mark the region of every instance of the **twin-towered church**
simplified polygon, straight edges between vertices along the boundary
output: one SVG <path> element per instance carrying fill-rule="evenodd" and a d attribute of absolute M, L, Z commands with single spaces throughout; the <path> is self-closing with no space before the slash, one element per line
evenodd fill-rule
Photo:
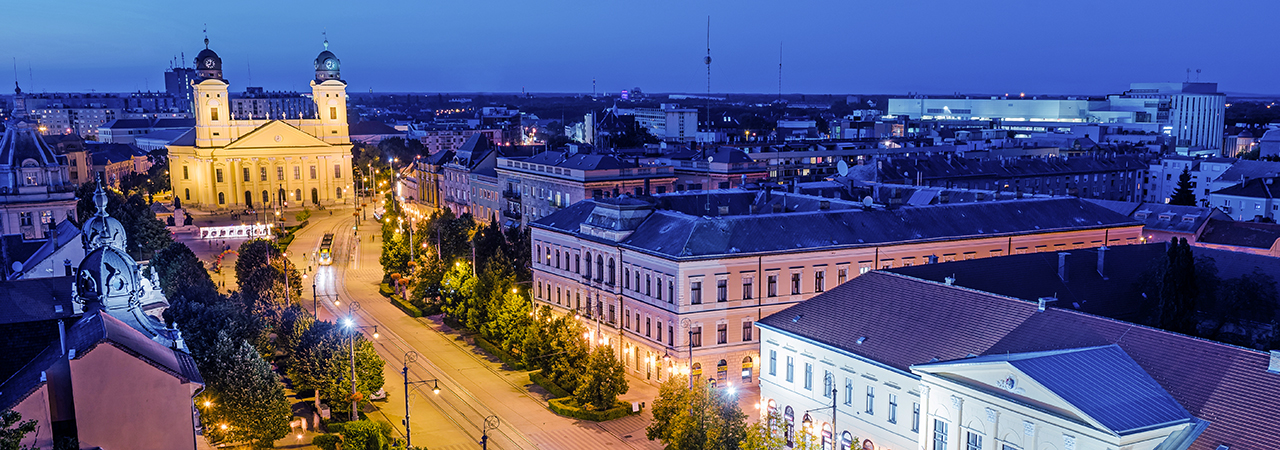
<path fill-rule="evenodd" d="M 257 119 L 233 116 L 228 81 L 223 78 L 222 59 L 209 47 L 205 39 L 206 48 L 196 56 L 196 77 L 193 84 L 195 127 L 169 146 L 171 180 L 174 194 L 184 207 L 208 211 L 258 209 L 283 207 L 294 208 L 339 205 L 352 199 L 352 159 L 347 118 L 346 83 L 341 79 L 339 59 L 326 48 L 314 60 L 315 77 L 310 83 L 315 109 L 292 117 Z"/>

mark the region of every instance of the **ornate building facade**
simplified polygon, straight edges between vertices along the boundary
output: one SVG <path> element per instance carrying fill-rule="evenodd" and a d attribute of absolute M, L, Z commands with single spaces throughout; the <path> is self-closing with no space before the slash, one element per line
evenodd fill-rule
<path fill-rule="evenodd" d="M 170 177 L 175 194 L 185 206 L 206 211 L 271 207 L 291 208 L 339 205 L 351 197 L 351 148 L 347 123 L 346 84 L 340 77 L 339 59 L 326 49 L 315 58 L 315 79 L 310 82 L 315 110 L 270 118 L 238 117 L 232 111 L 227 80 L 222 78 L 221 58 L 209 48 L 205 48 L 196 57 L 197 75 L 193 82 L 195 127 L 169 146 L 171 162 Z"/>
<path fill-rule="evenodd" d="M 76 201 L 74 194 L 74 186 L 69 178 L 66 158 L 58 156 L 37 132 L 36 126 L 22 122 L 17 122 L 10 125 L 0 136 L 0 234 L 20 234 L 27 240 L 44 239 L 56 228 L 56 223 L 74 216 Z"/>

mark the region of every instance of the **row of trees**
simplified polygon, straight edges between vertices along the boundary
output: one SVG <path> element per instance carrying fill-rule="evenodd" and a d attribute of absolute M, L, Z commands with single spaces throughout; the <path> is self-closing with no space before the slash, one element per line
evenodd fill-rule
<path fill-rule="evenodd" d="M 315 318 L 299 305 L 302 279 L 279 247 L 266 240 L 253 240 L 242 244 L 234 270 L 241 283 L 239 291 L 226 295 L 219 293 L 201 262 L 185 244 L 175 243 L 158 252 L 150 264 L 171 304 L 164 317 L 179 327 L 206 383 L 206 390 L 196 399 L 205 433 L 212 443 L 240 442 L 267 449 L 288 433 L 292 413 L 281 376 L 273 370 L 271 362 L 288 374 L 296 389 L 315 389 L 318 397 L 333 404 L 347 404 L 383 387 L 382 360 L 363 336 Z M 351 391 L 349 353 L 353 338 L 356 352 L 357 384 L 355 393 Z"/>
<path fill-rule="evenodd" d="M 591 347 L 586 329 L 574 317 L 556 316 L 546 306 L 535 313 L 529 292 L 519 288 L 531 281 L 529 231 L 521 228 L 503 229 L 492 217 L 487 225 L 478 226 L 469 214 L 457 216 L 445 209 L 416 224 L 409 223 L 395 198 L 388 195 L 382 225 L 383 250 L 381 258 L 387 281 L 407 280 L 410 302 L 430 313 L 443 313 L 447 319 L 472 330 L 501 349 L 521 358 L 527 367 L 540 369 L 545 377 L 572 394 L 577 404 L 601 410 L 613 407 L 617 397 L 628 390 L 622 364 L 610 346 Z M 411 246 L 416 250 L 412 261 L 407 250 Z M 416 226 L 411 237 L 405 226 Z"/>
<path fill-rule="evenodd" d="M 1280 336 L 1276 332 L 1264 333 L 1264 329 L 1280 329 L 1280 321 L 1275 320 L 1280 305 L 1280 293 L 1273 278 L 1257 269 L 1236 277 L 1222 279 L 1212 259 L 1194 256 L 1187 240 L 1175 238 L 1169 245 L 1165 255 L 1156 261 L 1143 275 L 1141 290 L 1148 300 L 1149 315 L 1143 320 L 1145 324 L 1171 331 L 1259 349 L 1280 347 Z"/>

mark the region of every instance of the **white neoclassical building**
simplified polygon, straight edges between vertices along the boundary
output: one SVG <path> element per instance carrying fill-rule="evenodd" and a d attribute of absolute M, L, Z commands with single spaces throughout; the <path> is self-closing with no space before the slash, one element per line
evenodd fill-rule
<path fill-rule="evenodd" d="M 350 199 L 352 186 L 351 147 L 347 122 L 346 83 L 340 79 L 339 60 L 327 48 L 315 59 L 315 79 L 310 82 L 315 109 L 266 118 L 238 117 L 232 111 L 227 80 L 222 79 L 221 58 L 209 48 L 205 48 L 196 57 L 197 77 L 193 82 L 195 127 L 169 146 L 171 162 L 170 175 L 175 195 L 184 206 L 202 210 L 245 209 L 267 207 L 292 208 L 337 205 Z"/>

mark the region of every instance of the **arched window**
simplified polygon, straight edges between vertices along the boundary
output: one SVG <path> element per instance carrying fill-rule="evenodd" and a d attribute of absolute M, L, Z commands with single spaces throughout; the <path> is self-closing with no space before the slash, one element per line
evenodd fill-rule
<path fill-rule="evenodd" d="M 244 199 L 246 207 L 252 208 L 252 195 L 251 191 L 245 191 L 244 194 Z"/>
<path fill-rule="evenodd" d="M 344 188 L 338 187 L 336 188 L 335 189 L 335 198 L 342 198 L 342 189 Z"/>
<path fill-rule="evenodd" d="M 727 371 L 728 365 L 726 360 L 723 359 L 718 362 L 717 366 L 717 370 L 716 379 L 718 383 L 722 384 L 727 381 Z"/>
<path fill-rule="evenodd" d="M 753 374 L 753 361 L 750 356 L 746 356 L 742 361 L 742 369 L 741 376 L 743 384 L 749 384 L 752 382 Z"/>
<path fill-rule="evenodd" d="M 218 202 L 220 205 L 225 204 L 225 195 L 223 192 L 219 192 L 218 195 Z"/>
<path fill-rule="evenodd" d="M 854 445 L 852 433 L 848 431 L 844 431 L 841 436 L 841 441 L 839 446 L 840 450 L 852 450 Z"/>
<path fill-rule="evenodd" d="M 185 200 L 190 200 L 190 192 L 189 187 L 188 189 L 184 189 L 184 192 Z"/>
<path fill-rule="evenodd" d="M 268 191 L 264 190 L 261 192 L 262 196 L 262 202 L 264 206 L 269 204 L 270 202 Z"/>
<path fill-rule="evenodd" d="M 302 194 L 300 189 L 295 189 L 295 201 L 302 201 Z"/>
<path fill-rule="evenodd" d="M 696 362 L 692 364 L 691 376 L 695 382 L 699 381 L 702 371 L 702 367 L 700 363 Z"/>
<path fill-rule="evenodd" d="M 608 262 L 608 282 L 607 284 L 611 285 L 615 285 L 615 260 L 611 257 Z"/>
<path fill-rule="evenodd" d="M 794 409 L 790 406 L 786 406 L 784 413 L 785 429 L 784 433 L 787 445 L 790 447 L 794 447 L 795 443 L 795 435 L 794 431 L 795 425 Z"/>
<path fill-rule="evenodd" d="M 603 280 L 604 274 L 604 265 L 602 256 L 597 255 L 596 263 L 597 265 L 597 269 L 596 280 L 599 281 Z"/>
<path fill-rule="evenodd" d="M 592 268 L 591 270 L 592 263 L 592 259 L 589 252 L 585 254 L 586 265 L 586 269 L 585 276 L 587 279 L 591 279 L 592 273 Z"/>

